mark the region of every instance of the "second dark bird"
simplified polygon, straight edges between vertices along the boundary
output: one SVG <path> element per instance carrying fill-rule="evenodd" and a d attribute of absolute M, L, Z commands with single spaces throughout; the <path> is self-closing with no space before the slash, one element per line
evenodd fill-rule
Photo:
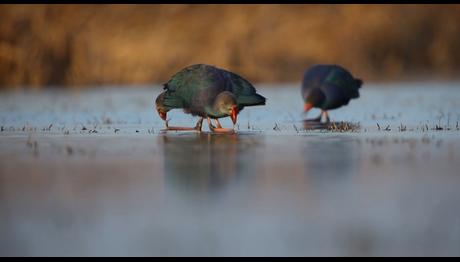
<path fill-rule="evenodd" d="M 304 72 L 301 90 L 301 92 L 304 102 L 304 112 L 307 113 L 310 109 L 315 108 L 321 109 L 321 114 L 316 118 L 310 120 L 317 121 L 321 121 L 322 116 L 325 115 L 327 123 L 329 121 L 328 110 L 336 109 L 340 107 L 348 104 L 351 99 L 355 99 L 359 97 L 359 90 L 363 84 L 362 80 L 353 77 L 351 73 L 342 67 L 337 65 L 315 65 Z"/>

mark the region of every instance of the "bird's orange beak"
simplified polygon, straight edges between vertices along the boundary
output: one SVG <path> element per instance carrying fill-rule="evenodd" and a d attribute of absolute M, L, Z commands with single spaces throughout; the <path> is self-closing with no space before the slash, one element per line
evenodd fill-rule
<path fill-rule="evenodd" d="M 233 106 L 231 110 L 231 114 L 230 116 L 233 123 L 235 125 L 237 121 L 238 108 L 235 106 Z"/>
<path fill-rule="evenodd" d="M 313 104 L 311 103 L 305 103 L 304 106 L 304 112 L 308 112 L 312 107 L 313 109 Z"/>
<path fill-rule="evenodd" d="M 167 115 L 167 113 L 162 111 L 158 111 L 159 114 L 162 120 L 166 121 Z"/>

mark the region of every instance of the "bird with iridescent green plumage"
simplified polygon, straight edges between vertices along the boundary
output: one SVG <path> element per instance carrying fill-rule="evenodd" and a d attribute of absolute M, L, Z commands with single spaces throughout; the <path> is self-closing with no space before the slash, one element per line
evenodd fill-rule
<path fill-rule="evenodd" d="M 166 130 L 192 130 L 201 131 L 203 118 L 207 119 L 210 130 L 216 132 L 233 132 L 235 129 L 222 128 L 218 118 L 231 117 L 234 126 L 237 121 L 237 115 L 244 107 L 249 106 L 265 105 L 266 98 L 258 94 L 255 88 L 250 82 L 238 75 L 232 72 L 212 66 L 203 64 L 197 64 L 186 67 L 171 77 L 169 81 L 164 84 L 164 91 L 156 98 L 156 108 L 159 115 L 166 123 Z M 200 117 L 195 127 L 172 127 L 168 125 L 167 114 L 169 111 L 178 108 L 183 109 L 185 113 Z M 212 125 L 211 119 L 214 119 L 217 126 Z"/>

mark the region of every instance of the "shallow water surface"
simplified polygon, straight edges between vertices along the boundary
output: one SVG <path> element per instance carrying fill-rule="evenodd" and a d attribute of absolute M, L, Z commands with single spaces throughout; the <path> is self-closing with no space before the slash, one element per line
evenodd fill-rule
<path fill-rule="evenodd" d="M 163 125 L 153 108 L 153 101 L 160 90 L 151 88 L 111 88 L 78 92 L 60 91 L 3 93 L 0 98 L 0 229 L 0 256 L 69 255 L 122 256 L 127 255 L 274 256 L 335 255 L 343 256 L 432 255 L 460 255 L 460 211 L 457 207 L 460 197 L 460 132 L 457 127 L 460 111 L 460 90 L 456 84 L 433 84 L 364 86 L 359 99 L 351 101 L 349 106 L 330 112 L 333 121 L 357 124 L 360 128 L 344 132 L 337 130 L 305 130 L 302 121 L 302 104 L 298 87 L 289 85 L 279 87 L 261 86 L 258 91 L 269 99 L 266 107 L 246 108 L 241 112 L 236 134 L 229 135 L 188 132 L 161 133 Z M 193 126 L 197 120 L 178 111 L 169 114 L 175 125 Z M 230 119 L 221 122 L 231 127 Z"/>

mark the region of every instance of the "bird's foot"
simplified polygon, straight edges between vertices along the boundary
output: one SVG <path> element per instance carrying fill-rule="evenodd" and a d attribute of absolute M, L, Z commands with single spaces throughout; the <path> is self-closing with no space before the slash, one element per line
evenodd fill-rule
<path fill-rule="evenodd" d="M 326 118 L 326 124 L 329 124 L 330 123 L 330 119 L 329 115 L 327 111 L 324 111 L 324 114 Z"/>
<path fill-rule="evenodd" d="M 166 131 L 199 131 L 195 128 L 197 127 L 184 127 L 174 126 L 170 126 L 163 130 Z"/>
<path fill-rule="evenodd" d="M 166 128 L 160 131 L 201 131 L 201 125 L 198 125 L 198 122 L 197 125 L 194 127 L 185 127 L 173 126 L 169 126 L 169 120 L 166 120 L 165 123 Z"/>
<path fill-rule="evenodd" d="M 211 119 L 208 117 L 207 119 L 209 128 L 210 130 L 211 131 L 215 133 L 222 133 L 231 134 L 235 132 L 234 129 L 224 128 L 222 128 L 218 120 L 216 122 L 218 123 L 218 127 L 216 127 L 211 123 Z"/>

